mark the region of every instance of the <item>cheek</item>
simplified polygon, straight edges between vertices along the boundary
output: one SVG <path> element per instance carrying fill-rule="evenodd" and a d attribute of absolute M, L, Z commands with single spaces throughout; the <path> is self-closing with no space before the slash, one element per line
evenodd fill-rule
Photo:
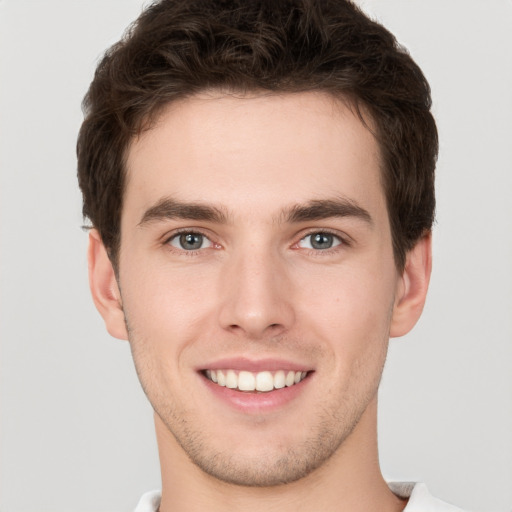
<path fill-rule="evenodd" d="M 215 293 L 211 284 L 211 277 L 207 272 L 196 269 L 191 270 L 186 268 L 172 272 L 165 266 L 132 265 L 126 264 L 123 273 L 130 278 L 123 280 L 121 275 L 123 306 L 128 326 L 130 330 L 130 340 L 132 344 L 144 344 L 153 357 L 161 359 L 160 364 L 179 364 L 179 360 L 170 358 L 164 361 L 162 356 L 182 351 L 196 340 L 204 330 L 214 308 Z"/>
<path fill-rule="evenodd" d="M 324 275 L 321 281 L 313 278 L 303 290 L 297 303 L 301 310 L 297 316 L 303 320 L 303 329 L 314 331 L 319 338 L 327 341 L 333 353 L 333 359 L 342 365 L 350 365 L 360 358 L 381 358 L 381 347 L 386 347 L 388 342 L 392 308 L 394 297 L 394 279 L 381 276 L 392 276 L 394 272 L 385 271 L 370 272 L 367 267 L 363 272 L 352 268 L 344 270 L 337 269 L 329 275 Z M 318 287 L 319 282 L 326 283 Z"/>
<path fill-rule="evenodd" d="M 138 277 L 122 290 L 124 312 L 128 329 L 129 341 L 134 363 L 141 384 L 152 405 L 160 411 L 165 407 L 174 412 L 177 403 L 168 396 L 168 390 L 179 389 L 179 380 L 176 380 L 184 363 L 184 357 L 194 338 L 192 326 L 196 324 L 197 313 L 190 303 L 191 298 L 174 284 L 161 276 L 155 280 L 149 271 Z"/>

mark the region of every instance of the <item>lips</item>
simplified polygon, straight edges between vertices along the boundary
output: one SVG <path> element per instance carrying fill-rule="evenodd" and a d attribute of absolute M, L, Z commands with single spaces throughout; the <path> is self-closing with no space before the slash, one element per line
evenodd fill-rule
<path fill-rule="evenodd" d="M 206 369 L 203 373 L 211 382 L 215 383 L 219 386 L 246 392 L 259 392 L 263 393 L 287 387 L 291 387 L 299 383 L 307 376 L 308 372 L 281 369 L 272 371 L 270 370 L 253 371 L 229 369 Z"/>
<path fill-rule="evenodd" d="M 259 418 L 263 414 L 273 414 L 290 406 L 306 393 L 315 371 L 314 367 L 307 363 L 280 358 L 264 358 L 252 359 L 243 357 L 228 357 L 207 362 L 196 368 L 197 373 L 201 376 L 203 382 L 218 404 L 224 403 L 232 410 L 236 410 L 240 412 L 246 417 L 255 415 Z"/>

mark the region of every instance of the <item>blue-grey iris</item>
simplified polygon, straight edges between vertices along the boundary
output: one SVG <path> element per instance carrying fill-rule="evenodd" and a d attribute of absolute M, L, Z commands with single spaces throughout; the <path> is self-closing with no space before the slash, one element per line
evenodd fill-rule
<path fill-rule="evenodd" d="M 311 246 L 316 249 L 328 249 L 332 247 L 334 242 L 334 236 L 328 233 L 317 233 L 312 235 L 311 236 Z"/>
<path fill-rule="evenodd" d="M 186 250 L 196 250 L 201 248 L 203 244 L 203 235 L 196 233 L 188 233 L 180 235 L 179 240 L 181 247 Z"/>

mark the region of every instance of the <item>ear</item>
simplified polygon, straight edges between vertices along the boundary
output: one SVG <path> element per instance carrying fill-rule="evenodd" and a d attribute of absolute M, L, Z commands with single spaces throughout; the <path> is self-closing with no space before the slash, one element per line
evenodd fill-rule
<path fill-rule="evenodd" d="M 401 277 L 398 282 L 391 324 L 390 333 L 390 337 L 399 337 L 408 333 L 415 325 L 422 313 L 426 298 L 432 267 L 432 239 L 430 231 L 421 238 L 411 250 L 407 253 L 405 268 Z"/>
<path fill-rule="evenodd" d="M 94 303 L 99 312 L 103 318 L 108 332 L 114 337 L 120 339 L 127 340 L 128 338 L 120 293 L 114 270 L 106 249 L 97 230 L 93 229 L 89 234 L 88 261 L 89 279 L 89 283 Z"/>

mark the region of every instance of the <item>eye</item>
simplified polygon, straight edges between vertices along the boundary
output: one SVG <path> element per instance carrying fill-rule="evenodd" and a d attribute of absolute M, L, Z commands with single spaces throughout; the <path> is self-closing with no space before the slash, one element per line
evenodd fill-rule
<path fill-rule="evenodd" d="M 189 251 L 193 251 L 211 247 L 213 246 L 212 242 L 205 236 L 203 234 L 195 232 L 187 232 L 183 233 L 179 233 L 170 238 L 168 242 L 171 246 L 182 250 Z"/>
<path fill-rule="evenodd" d="M 301 239 L 298 245 L 301 248 L 311 249 L 318 250 L 324 250 L 332 248 L 342 244 L 341 238 L 335 235 L 328 232 L 316 232 L 308 235 Z"/>

